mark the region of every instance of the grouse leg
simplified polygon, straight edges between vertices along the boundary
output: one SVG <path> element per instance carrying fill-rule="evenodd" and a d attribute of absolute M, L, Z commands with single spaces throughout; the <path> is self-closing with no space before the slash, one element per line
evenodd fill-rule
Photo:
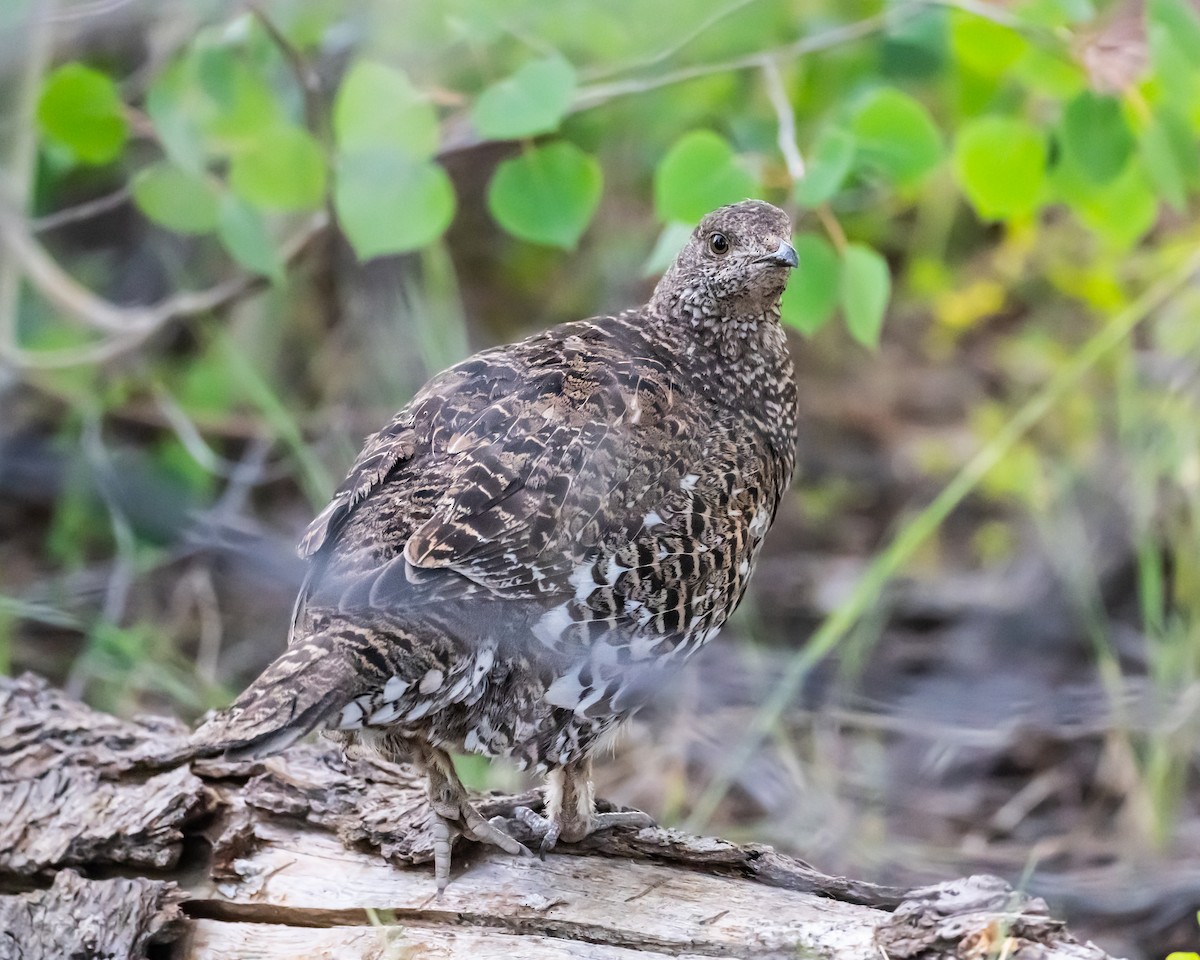
<path fill-rule="evenodd" d="M 485 820 L 470 802 L 466 789 L 457 775 L 450 757 L 445 751 L 427 745 L 416 752 L 414 759 L 426 771 L 428 796 L 433 816 L 434 855 L 435 875 L 438 897 L 449 883 L 452 839 L 459 835 L 478 842 L 492 844 L 513 855 L 533 856 L 528 848 L 506 833 L 493 821 Z"/>
<path fill-rule="evenodd" d="M 526 807 L 518 808 L 513 814 L 533 831 L 542 835 L 539 851 L 540 856 L 554 848 L 558 841 L 577 842 L 597 831 L 617 827 L 643 828 L 656 825 L 652 817 L 642 811 L 596 812 L 590 757 L 585 757 L 561 767 L 551 770 L 547 777 L 545 796 L 545 817 Z"/>

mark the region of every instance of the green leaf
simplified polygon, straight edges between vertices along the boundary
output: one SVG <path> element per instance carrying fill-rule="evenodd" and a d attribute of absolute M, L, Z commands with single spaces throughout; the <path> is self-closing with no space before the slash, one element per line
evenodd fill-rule
<path fill-rule="evenodd" d="M 957 60 L 980 75 L 994 78 L 1002 76 L 1029 48 L 1029 42 L 1016 30 L 971 13 L 956 10 L 951 12 L 950 37 L 951 47 Z"/>
<path fill-rule="evenodd" d="M 489 211 L 506 231 L 525 240 L 570 249 L 574 248 L 597 208 L 602 190 L 602 170 L 597 160 L 572 144 L 561 141 L 527 151 L 500 164 L 489 185 L 487 199 Z"/>
<path fill-rule="evenodd" d="M 1062 56 L 1058 51 L 1031 45 L 1027 53 L 1014 64 L 1008 79 L 1028 87 L 1033 91 L 1057 100 L 1068 100 L 1089 86 L 1089 78 L 1083 69 L 1076 61 Z"/>
<path fill-rule="evenodd" d="M 146 110 L 152 121 L 157 135 L 168 157 L 177 165 L 194 173 L 201 173 L 205 168 L 207 156 L 201 116 L 208 104 L 207 97 L 191 84 L 191 62 L 189 58 L 180 58 L 165 69 L 153 80 L 146 94 Z"/>
<path fill-rule="evenodd" d="M 655 207 L 660 220 L 696 223 L 715 208 L 742 200 L 757 193 L 753 176 L 737 165 L 733 149 L 725 139 L 710 130 L 698 130 L 686 134 L 674 143 L 657 167 L 654 178 Z"/>
<path fill-rule="evenodd" d="M 108 76 L 78 63 L 69 63 L 56 70 L 46 79 L 37 106 L 37 121 L 43 134 L 70 149 L 80 161 L 90 164 L 106 164 L 117 158 L 123 150 L 128 134 L 128 128 L 117 87 Z"/>
<path fill-rule="evenodd" d="M 442 167 L 430 160 L 418 160 L 396 150 L 377 149 L 357 152 L 340 157 L 333 199 L 340 224 L 360 260 L 418 249 L 440 237 L 454 217 L 456 200 L 452 184 Z"/>
<path fill-rule="evenodd" d="M 217 225 L 218 235 L 223 245 L 236 262 L 251 271 L 268 277 L 277 283 L 283 282 L 284 267 L 275 243 L 269 233 L 259 211 L 242 200 L 231 194 L 225 194 L 220 199 Z"/>
<path fill-rule="evenodd" d="M 1128 248 L 1152 227 L 1157 219 L 1159 202 L 1140 163 L 1131 163 L 1115 180 L 1103 185 L 1097 185 L 1078 169 L 1074 163 L 1064 162 L 1055 169 L 1053 184 L 1057 192 L 1083 224 L 1118 248 Z"/>
<path fill-rule="evenodd" d="M 436 152 L 439 141 L 438 119 L 434 108 L 413 85 L 404 72 L 377 62 L 360 59 L 349 69 L 337 93 L 333 108 L 333 128 L 338 149 L 344 153 L 379 148 L 400 151 L 420 160 L 429 159 Z"/>
<path fill-rule="evenodd" d="M 198 95 L 206 97 L 207 103 L 198 104 L 203 121 L 202 127 L 212 153 L 231 154 L 253 146 L 262 132 L 287 122 L 279 98 L 260 69 L 254 67 L 227 47 L 202 47 L 195 52 L 193 64 Z"/>
<path fill-rule="evenodd" d="M 1112 180 L 1121 173 L 1134 150 L 1135 140 L 1122 113 L 1119 102 L 1113 97 L 1094 93 L 1089 90 L 1078 95 L 1066 106 L 1062 120 L 1062 143 L 1064 150 L 1086 175 L 1099 185 Z"/>
<path fill-rule="evenodd" d="M 884 87 L 873 91 L 859 107 L 852 119 L 851 129 L 857 138 L 857 159 L 864 165 L 878 169 L 901 184 L 913 184 L 937 164 L 943 153 L 942 137 L 928 112 L 918 101 L 894 88 Z"/>
<path fill-rule="evenodd" d="M 782 298 L 782 320 L 809 336 L 817 332 L 831 317 L 839 301 L 841 278 L 841 263 L 837 253 L 822 237 L 809 233 L 796 235 L 793 242 L 800 264 L 789 281 Z"/>
<path fill-rule="evenodd" d="M 1149 0 L 1147 7 L 1147 16 L 1152 25 L 1161 25 L 1172 38 L 1179 51 L 1195 66 L 1200 66 L 1200 15 L 1187 0 Z"/>
<path fill-rule="evenodd" d="M 476 101 L 470 113 L 472 123 L 483 137 L 500 140 L 531 136 L 556 130 L 567 111 L 575 92 L 576 76 L 573 67 L 560 57 L 555 56 L 526 63 L 511 76 L 487 88 Z"/>
<path fill-rule="evenodd" d="M 218 190 L 206 176 L 183 170 L 167 161 L 161 161 L 142 170 L 132 180 L 133 197 L 136 204 L 150 219 L 167 228 L 183 234 L 202 234 L 210 232 L 218 225 Z"/>
<path fill-rule="evenodd" d="M 852 243 L 846 246 L 842 252 L 840 295 L 848 330 L 858 342 L 873 349 L 878 343 L 891 289 L 891 278 L 886 260 L 873 247 Z"/>
<path fill-rule="evenodd" d="M 1175 124 L 1164 115 L 1154 115 L 1142 133 L 1140 143 L 1141 158 L 1149 178 L 1165 201 L 1177 212 L 1183 212 L 1187 202 L 1187 182 L 1194 171 L 1188 167 L 1195 162 L 1195 149 L 1185 125 L 1182 138 Z"/>
<path fill-rule="evenodd" d="M 249 148 L 234 155 L 230 164 L 229 182 L 235 192 L 250 203 L 264 209 L 293 210 L 312 209 L 320 204 L 324 196 L 326 177 L 325 162 L 319 145 L 307 131 L 293 125 L 280 125 L 264 131 Z"/>
<path fill-rule="evenodd" d="M 879 71 L 885 77 L 904 81 L 921 80 L 936 76 L 943 71 L 947 57 L 947 36 L 945 10 L 930 8 L 891 26 L 881 38 L 879 53 Z"/>
<path fill-rule="evenodd" d="M 1038 208 L 1043 193 L 1047 155 L 1046 142 L 1038 129 L 1022 119 L 989 115 L 970 121 L 961 128 L 954 149 L 954 172 L 968 199 L 984 220 L 1008 219 L 1028 215 Z"/>
<path fill-rule="evenodd" d="M 817 137 L 808 156 L 804 178 L 796 185 L 795 196 L 798 203 L 811 208 L 825 203 L 839 191 L 854 161 L 856 146 L 855 137 L 846 130 L 836 126 L 826 126 Z"/>

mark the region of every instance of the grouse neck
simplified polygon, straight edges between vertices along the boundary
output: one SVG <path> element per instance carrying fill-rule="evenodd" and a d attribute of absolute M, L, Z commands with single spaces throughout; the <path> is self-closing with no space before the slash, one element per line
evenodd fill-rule
<path fill-rule="evenodd" d="M 679 366 L 703 381 L 719 385 L 726 392 L 759 394 L 770 388 L 779 371 L 791 368 L 785 338 L 780 322 L 780 307 L 777 300 L 764 309 L 718 316 L 698 310 L 693 304 L 676 303 L 669 305 L 674 309 L 662 310 L 663 304 L 652 301 L 649 307 L 646 325 L 650 334 Z"/>

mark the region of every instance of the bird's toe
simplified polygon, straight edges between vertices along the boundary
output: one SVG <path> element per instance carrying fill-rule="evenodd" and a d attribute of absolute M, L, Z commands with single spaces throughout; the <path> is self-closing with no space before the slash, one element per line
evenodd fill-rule
<path fill-rule="evenodd" d="M 656 821 L 648 814 L 642 811 L 634 810 L 628 810 L 594 814 L 590 832 L 620 827 L 639 829 L 657 826 Z"/>

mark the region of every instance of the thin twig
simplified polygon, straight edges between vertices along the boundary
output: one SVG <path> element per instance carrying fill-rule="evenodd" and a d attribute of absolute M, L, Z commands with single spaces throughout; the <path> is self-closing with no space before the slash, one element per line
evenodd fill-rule
<path fill-rule="evenodd" d="M 15 342 L 15 331 L 8 329 L 0 340 L 0 358 L 24 369 L 54 369 L 86 364 L 106 363 L 135 349 L 170 321 L 201 315 L 228 306 L 267 285 L 267 278 L 244 272 L 201 291 L 180 291 L 149 307 L 120 307 L 86 289 L 65 272 L 30 234 L 26 222 L 4 203 L 0 203 L 0 242 L 39 292 L 71 319 L 109 335 L 93 344 L 50 351 L 28 351 Z M 284 263 L 293 262 L 328 225 L 329 217 L 323 210 L 311 216 L 306 224 L 280 246 Z"/>
<path fill-rule="evenodd" d="M 695 79 L 724 73 L 761 68 L 765 58 L 786 61 L 841 45 L 873 34 L 887 27 L 900 24 L 926 8 L 925 0 L 913 3 L 774 48 L 713 63 L 689 66 L 655 76 L 588 85 L 578 89 L 571 108 L 572 113 L 590 109 L 620 97 L 643 93 Z"/>
<path fill-rule="evenodd" d="M 816 212 L 818 217 L 838 252 L 844 251 L 848 241 L 839 221 L 833 213 L 828 203 L 817 206 Z"/>
<path fill-rule="evenodd" d="M 132 195 L 131 185 L 126 184 L 116 190 L 102 196 L 54 212 L 32 220 L 29 227 L 33 233 L 41 233 L 53 230 L 72 223 L 83 221 L 121 207 L 128 202 Z"/>
<path fill-rule="evenodd" d="M 47 0 L 43 4 L 30 6 L 27 18 L 27 59 L 19 81 L 12 113 L 13 142 L 5 159 L 6 168 L 3 186 L 14 209 L 23 216 L 29 207 L 37 150 L 35 113 L 43 77 L 50 61 L 53 36 L 51 21 L 55 7 L 55 0 Z M 0 344 L 16 339 L 22 272 L 12 257 L 0 257 Z"/>
<path fill-rule="evenodd" d="M 287 61 L 301 89 L 304 100 L 306 124 L 309 130 L 316 134 L 323 133 L 322 87 L 319 75 L 303 55 L 282 32 L 258 3 L 249 3 L 249 9 Z"/>
<path fill-rule="evenodd" d="M 156 406 L 163 419 L 192 459 L 207 472 L 222 479 L 245 478 L 245 467 L 242 462 L 231 460 L 218 454 L 206 441 L 196 425 L 171 394 L 160 385 L 155 385 L 152 391 Z M 264 476 L 256 479 L 256 483 L 275 476 L 275 469 L 268 471 L 264 465 Z"/>
<path fill-rule="evenodd" d="M 107 15 L 121 8 L 137 1 L 138 0 L 90 0 L 90 2 L 84 2 L 76 4 L 69 9 L 54 13 L 51 18 L 58 23 Z"/>
<path fill-rule="evenodd" d="M 666 47 L 646 57 L 598 71 L 589 75 L 587 80 L 594 82 L 622 74 L 654 66 L 670 58 L 718 23 L 758 0 L 735 0 L 735 2 L 715 11 Z"/>
<path fill-rule="evenodd" d="M 762 63 L 762 69 L 767 93 L 777 118 L 777 143 L 784 158 L 787 170 L 793 186 L 803 180 L 806 170 L 805 163 L 797 144 L 795 116 L 785 89 L 778 65 L 773 58 L 765 57 Z"/>

